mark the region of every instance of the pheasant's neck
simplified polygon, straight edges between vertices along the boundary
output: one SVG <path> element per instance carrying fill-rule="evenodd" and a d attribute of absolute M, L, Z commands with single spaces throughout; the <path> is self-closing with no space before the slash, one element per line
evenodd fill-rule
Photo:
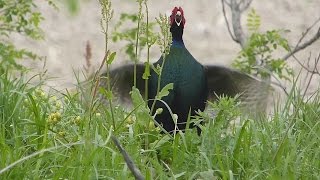
<path fill-rule="evenodd" d="M 178 40 L 174 39 L 172 41 L 172 46 L 177 47 L 185 47 L 184 43 L 182 39 Z"/>
<path fill-rule="evenodd" d="M 172 46 L 180 47 L 184 47 L 184 44 L 182 36 L 183 36 L 183 28 L 182 26 L 178 26 L 175 24 L 173 24 L 170 29 L 170 31 L 172 34 Z"/>

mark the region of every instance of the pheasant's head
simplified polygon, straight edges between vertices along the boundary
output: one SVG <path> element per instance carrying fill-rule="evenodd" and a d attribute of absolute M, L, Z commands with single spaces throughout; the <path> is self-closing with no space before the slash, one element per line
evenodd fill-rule
<path fill-rule="evenodd" d="M 183 9 L 181 7 L 177 8 L 179 7 L 175 7 L 172 11 L 172 13 L 170 17 L 170 24 L 171 26 L 176 25 L 179 27 L 181 26 L 182 28 L 183 29 L 186 22 L 184 15 Z"/>

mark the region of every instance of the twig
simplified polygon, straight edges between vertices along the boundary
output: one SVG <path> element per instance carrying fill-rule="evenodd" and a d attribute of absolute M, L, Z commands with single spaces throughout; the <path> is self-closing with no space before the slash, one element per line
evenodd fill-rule
<path fill-rule="evenodd" d="M 271 71 L 265 68 L 263 68 L 264 71 L 267 71 L 268 73 L 269 74 L 278 82 L 270 81 L 270 83 L 277 86 L 281 88 L 288 97 L 289 95 L 288 91 L 287 93 L 287 88 L 283 85 L 281 83 L 280 79 L 275 76 Z M 261 68 L 263 67 L 259 66 L 255 68 L 254 66 L 254 69 L 260 70 L 258 69 L 263 69 Z"/>
<path fill-rule="evenodd" d="M 234 41 L 238 43 L 239 43 L 239 42 L 232 33 L 230 27 L 226 14 L 225 7 L 225 3 L 229 5 L 225 0 L 221 0 L 223 13 L 224 17 L 227 27 L 228 31 L 230 35 L 233 40 Z"/>
<path fill-rule="evenodd" d="M 294 55 L 296 53 L 304 49 L 312 44 L 320 38 L 320 26 L 317 32 L 314 36 L 304 43 L 300 45 L 300 44 L 302 41 L 314 26 L 319 22 L 320 22 L 320 18 L 318 18 L 311 26 L 307 28 L 305 32 L 304 32 L 299 40 L 296 45 L 294 49 L 284 56 L 283 59 L 286 60 L 290 57 Z"/>
<path fill-rule="evenodd" d="M 311 26 L 307 28 L 305 32 L 303 32 L 301 37 L 296 45 L 295 49 L 299 44 L 300 46 L 300 44 L 304 38 L 315 25 L 319 22 L 320 18 L 314 22 Z"/>
<path fill-rule="evenodd" d="M 320 52 L 317 58 L 315 58 L 315 63 L 314 67 L 312 71 L 308 71 L 310 74 L 311 72 L 311 75 L 308 82 L 307 87 L 305 89 L 304 93 L 302 97 L 304 100 L 305 94 L 306 96 L 307 91 L 309 88 L 311 84 L 312 79 L 316 73 L 317 74 L 320 75 L 320 74 L 317 70 L 317 66 L 320 60 Z"/>
<path fill-rule="evenodd" d="M 313 70 L 310 70 L 310 64 L 309 66 L 310 58 L 309 56 L 308 61 L 308 67 L 307 67 L 299 61 L 297 57 L 293 55 L 293 58 L 297 61 L 299 65 L 309 73 L 314 74 L 318 74 L 320 77 L 320 73 L 317 67 L 318 63 L 319 63 L 320 53 L 319 54 L 315 59 L 315 62 Z"/>
<path fill-rule="evenodd" d="M 118 148 L 122 155 L 128 167 L 132 173 L 134 175 L 135 179 L 139 180 L 143 180 L 145 179 L 142 175 L 140 171 L 134 163 L 130 156 L 128 154 L 125 150 L 121 145 L 117 138 L 115 136 L 111 136 L 111 137 L 117 148 Z"/>
<path fill-rule="evenodd" d="M 247 7 L 249 7 L 253 0 L 246 0 L 248 1 L 244 0 L 241 0 L 241 2 L 243 5 L 244 6 L 240 7 L 240 11 L 243 12 L 249 8 Z"/>
<path fill-rule="evenodd" d="M 276 86 L 277 86 L 282 89 L 287 96 L 289 96 L 289 93 L 287 92 L 287 88 L 280 83 L 278 82 L 271 81 L 271 85 L 272 84 Z"/>

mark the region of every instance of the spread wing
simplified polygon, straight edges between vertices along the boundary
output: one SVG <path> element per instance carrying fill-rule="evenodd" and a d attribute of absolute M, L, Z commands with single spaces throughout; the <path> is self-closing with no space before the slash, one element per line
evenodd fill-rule
<path fill-rule="evenodd" d="M 110 72 L 110 82 L 112 89 L 113 92 L 120 102 L 127 103 L 131 103 L 130 98 L 131 100 L 130 94 L 129 94 L 134 84 L 134 64 L 127 64 L 111 69 Z M 144 97 L 145 87 L 145 81 L 142 77 L 145 68 L 144 64 L 137 64 L 136 73 L 136 87 L 140 92 L 143 97 Z M 100 86 L 105 87 L 107 87 L 107 82 L 105 77 L 108 75 L 105 73 L 101 75 L 101 77 Z"/>
<path fill-rule="evenodd" d="M 268 97 L 271 87 L 268 83 L 257 79 L 249 75 L 236 70 L 231 69 L 226 67 L 210 65 L 205 66 L 208 85 L 209 95 L 209 100 L 212 101 L 217 100 L 217 96 L 221 96 L 224 95 L 233 97 L 238 94 L 240 95 L 239 99 L 240 99 L 242 107 L 246 109 L 247 111 L 256 113 L 265 111 L 267 106 L 268 101 Z"/>

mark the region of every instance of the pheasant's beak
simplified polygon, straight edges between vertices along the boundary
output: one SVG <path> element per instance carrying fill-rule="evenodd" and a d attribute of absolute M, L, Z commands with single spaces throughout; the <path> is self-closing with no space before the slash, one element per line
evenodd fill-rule
<path fill-rule="evenodd" d="M 175 21 L 178 26 L 180 26 L 180 25 L 182 21 L 182 16 L 180 11 L 177 11 L 176 15 L 175 16 Z"/>

